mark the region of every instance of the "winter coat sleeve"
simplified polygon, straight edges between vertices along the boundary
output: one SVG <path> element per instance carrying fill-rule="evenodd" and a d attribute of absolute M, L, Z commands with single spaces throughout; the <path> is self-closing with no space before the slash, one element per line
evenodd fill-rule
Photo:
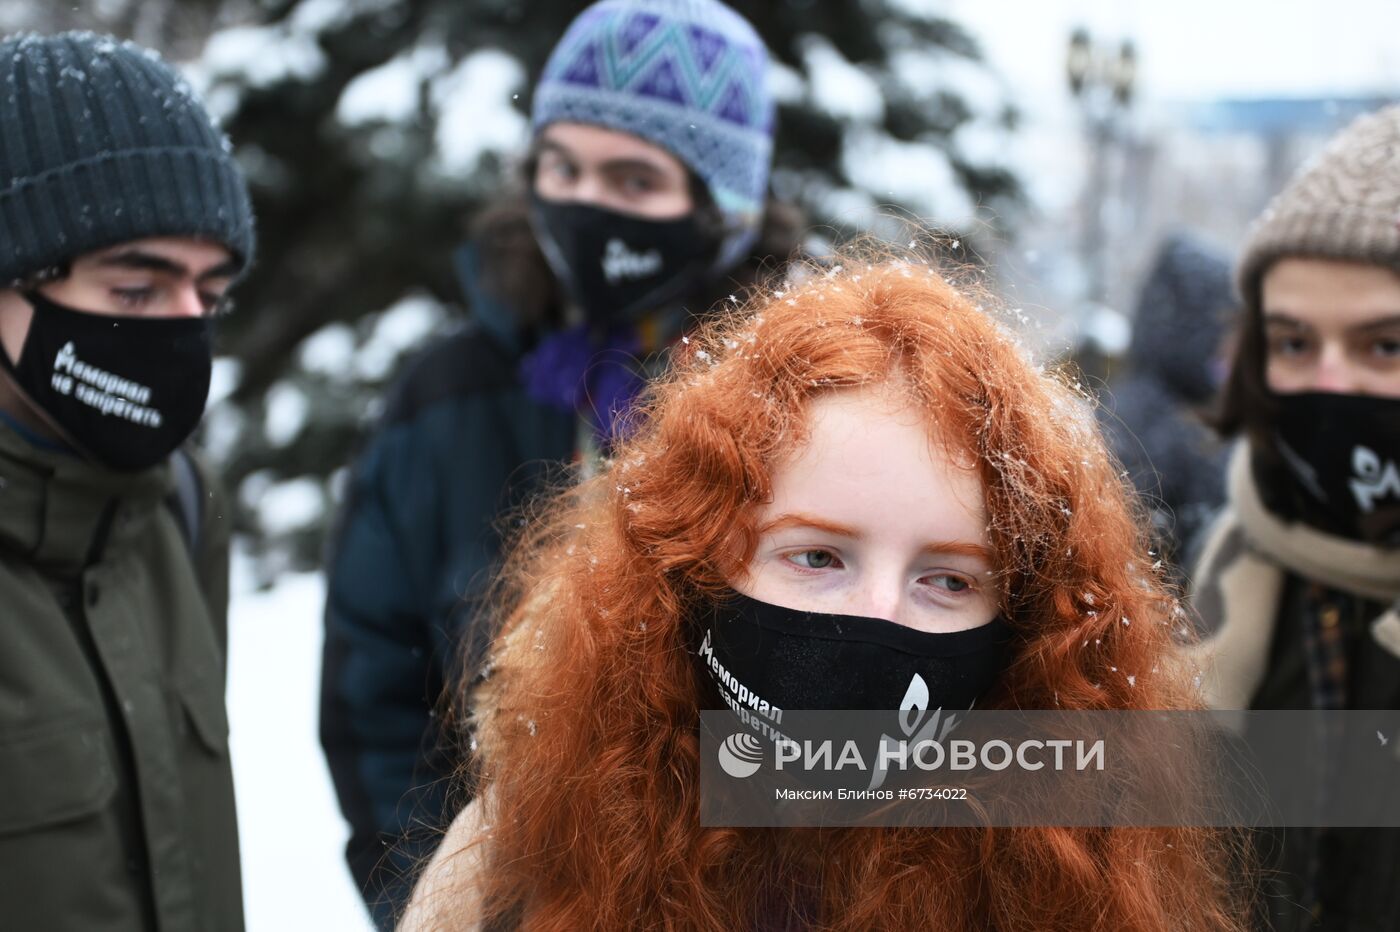
<path fill-rule="evenodd" d="M 569 457 L 575 438 L 575 416 L 531 403 L 516 383 L 516 359 L 475 327 L 433 341 L 391 390 L 382 422 L 355 463 L 329 557 L 320 735 L 343 811 L 353 830 L 347 853 L 353 873 L 382 928 L 406 902 L 413 873 L 424 864 L 449 821 L 445 780 L 460 761 L 455 734 L 442 735 L 434 711 L 440 707 L 445 683 L 456 683 L 478 666 L 494 626 L 477 612 L 501 552 L 502 518 L 541 486 L 551 467 Z"/>
<path fill-rule="evenodd" d="M 355 879 L 382 928 L 392 924 L 391 913 L 408 891 L 396 889 L 422 854 L 401 841 L 414 819 L 433 824 L 441 814 L 434 798 L 413 790 L 433 785 L 435 775 L 424 764 L 432 741 L 432 713 L 443 686 L 432 639 L 434 571 L 442 559 L 434 547 L 433 495 L 423 469 L 416 469 L 414 437 L 402 424 L 381 429 L 357 462 L 329 562 L 322 678 L 320 736 L 341 808 L 352 828 L 346 856 Z"/>

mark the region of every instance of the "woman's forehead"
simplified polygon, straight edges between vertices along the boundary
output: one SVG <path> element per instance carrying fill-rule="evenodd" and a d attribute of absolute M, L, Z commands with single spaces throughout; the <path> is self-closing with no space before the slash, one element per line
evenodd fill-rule
<path fill-rule="evenodd" d="M 926 411 L 906 395 L 879 385 L 828 392 L 809 402 L 803 439 L 774 465 L 771 476 L 773 497 L 766 510 L 770 518 L 780 511 L 815 513 L 842 525 L 907 528 L 912 534 L 922 522 L 924 535 L 970 535 L 985 530 L 984 497 L 980 477 L 964 456 L 949 455 L 956 448 L 941 440 Z"/>
<path fill-rule="evenodd" d="M 877 450 L 888 443 L 910 452 L 928 447 L 928 459 L 967 470 L 976 469 L 976 458 L 970 451 L 975 447 L 969 438 L 962 436 L 957 426 L 923 395 L 910 379 L 897 372 L 886 378 L 865 384 L 826 391 L 809 398 L 801 415 L 803 429 L 796 444 L 783 459 L 790 461 L 802 456 L 833 456 L 860 449 Z"/>

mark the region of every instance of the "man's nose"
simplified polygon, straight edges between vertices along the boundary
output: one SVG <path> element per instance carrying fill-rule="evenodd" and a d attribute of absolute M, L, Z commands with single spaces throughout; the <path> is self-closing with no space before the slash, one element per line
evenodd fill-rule
<path fill-rule="evenodd" d="M 1355 394 L 1358 388 L 1358 382 L 1354 367 L 1348 359 L 1343 348 L 1334 344 L 1328 344 L 1322 348 L 1311 386 L 1313 391 L 1344 394 Z"/>
<path fill-rule="evenodd" d="M 586 172 L 580 176 L 571 193 L 571 198 L 574 202 L 592 205 L 604 205 L 608 202 L 609 192 L 597 172 Z"/>
<path fill-rule="evenodd" d="M 208 312 L 203 299 L 197 286 L 193 282 L 177 286 L 172 292 L 172 299 L 167 308 L 167 316 L 183 318 L 188 317 L 202 317 Z"/>

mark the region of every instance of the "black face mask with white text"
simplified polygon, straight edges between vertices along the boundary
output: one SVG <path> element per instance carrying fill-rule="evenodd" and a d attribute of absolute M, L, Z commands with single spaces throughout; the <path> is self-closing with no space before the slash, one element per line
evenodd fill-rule
<path fill-rule="evenodd" d="M 687 295 L 706 279 L 717 253 L 717 241 L 701 232 L 694 213 L 670 220 L 652 220 L 581 203 L 548 201 L 531 194 L 530 215 L 535 234 L 549 264 L 589 323 L 608 326 L 627 322 Z"/>
<path fill-rule="evenodd" d="M 1282 466 L 1270 470 L 1255 457 L 1255 470 L 1266 504 L 1282 518 L 1303 523 L 1325 533 L 1369 544 L 1391 547 L 1400 546 L 1400 399 L 1329 393 L 1276 394 L 1277 418 L 1272 440 Z"/>
<path fill-rule="evenodd" d="M 34 311 L 27 338 L 17 361 L 0 350 L 0 361 L 26 396 L 74 447 L 98 463 L 118 471 L 134 471 L 153 466 L 167 458 L 197 428 L 208 396 L 212 364 L 212 332 L 209 318 L 132 317 L 90 313 L 63 306 L 34 291 L 22 293 Z"/>
<path fill-rule="evenodd" d="M 697 618 L 695 659 L 700 671 L 701 708 L 722 709 L 737 705 L 767 714 L 768 710 L 901 710 L 914 698 L 922 709 L 967 710 L 994 687 L 1010 662 L 1011 628 L 999 617 L 977 628 L 945 633 L 923 632 L 881 619 L 799 611 L 737 595 Z"/>

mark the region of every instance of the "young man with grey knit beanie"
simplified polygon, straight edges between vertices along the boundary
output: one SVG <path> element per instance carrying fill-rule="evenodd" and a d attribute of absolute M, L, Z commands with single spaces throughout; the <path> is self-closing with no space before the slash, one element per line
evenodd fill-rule
<path fill-rule="evenodd" d="M 243 928 L 237 836 L 224 704 L 228 531 L 221 494 L 207 472 L 182 446 L 200 421 L 210 384 L 212 319 L 252 258 L 255 236 L 248 193 L 228 142 L 178 74 L 147 49 L 85 32 L 0 40 L 0 607 L 0 915 L 6 928 L 55 930 Z"/>
<path fill-rule="evenodd" d="M 1244 321 L 1220 420 L 1227 434 L 1243 434 L 1229 466 L 1227 507 L 1214 528 L 1192 580 L 1196 605 L 1213 636 L 1197 648 L 1208 701 L 1223 709 L 1400 709 L 1400 418 L 1400 105 L 1364 116 L 1345 129 L 1276 197 L 1256 223 L 1243 251 L 1236 279 L 1244 302 Z M 1400 829 L 1291 829 L 1261 845 L 1267 877 L 1261 903 L 1269 929 L 1400 929 L 1400 900 L 1394 880 L 1400 870 Z M 1323 781 L 1335 756 L 1322 749 Z"/>
<path fill-rule="evenodd" d="M 382 423 L 356 461 L 329 560 L 321 735 L 343 810 L 352 828 L 347 858 L 381 928 L 388 928 L 406 899 L 413 868 L 437 841 L 450 815 L 443 779 L 462 761 L 457 747 L 443 747 L 434 708 L 461 665 L 477 666 L 491 626 L 466 624 L 484 594 L 501 549 L 499 515 L 527 498 L 560 463 L 592 461 L 626 425 L 629 405 L 670 352 L 684 351 L 684 329 L 794 251 L 798 225 L 767 198 L 776 105 L 767 83 L 768 51 L 750 23 L 720 0 L 602 0 L 581 11 L 556 43 L 532 91 L 532 144 L 524 160 L 523 191 L 509 193 L 479 218 L 472 241 L 454 255 L 473 319 L 469 327 L 439 339 L 408 369 L 390 395 Z"/>

